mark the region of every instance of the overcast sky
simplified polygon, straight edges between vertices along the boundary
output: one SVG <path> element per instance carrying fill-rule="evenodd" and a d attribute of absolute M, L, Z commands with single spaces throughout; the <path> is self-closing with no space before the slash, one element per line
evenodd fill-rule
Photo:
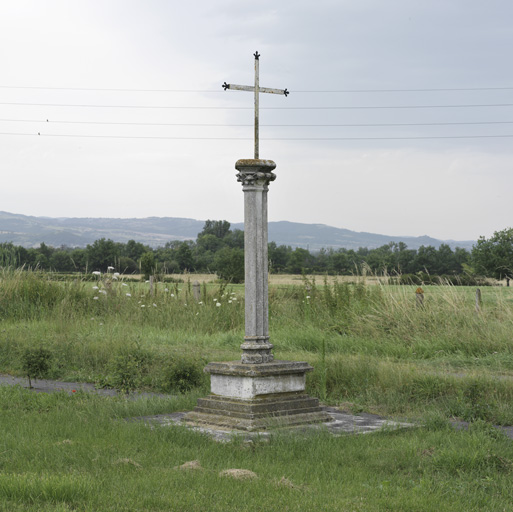
<path fill-rule="evenodd" d="M 261 94 L 260 157 L 276 161 L 277 180 L 269 186 L 269 219 L 324 224 L 353 230 L 393 235 L 428 235 L 442 239 L 476 239 L 513 225 L 513 69 L 511 65 L 513 2 L 509 0 L 317 0 L 274 1 L 213 0 L 179 1 L 170 0 L 0 0 L 0 12 L 0 210 L 29 215 L 57 217 L 181 217 L 243 221 L 243 194 L 233 166 L 238 158 L 253 158 L 253 95 L 247 92 L 222 90 L 221 83 L 254 84 L 254 51 L 260 52 L 260 86 L 291 90 L 289 97 Z"/>

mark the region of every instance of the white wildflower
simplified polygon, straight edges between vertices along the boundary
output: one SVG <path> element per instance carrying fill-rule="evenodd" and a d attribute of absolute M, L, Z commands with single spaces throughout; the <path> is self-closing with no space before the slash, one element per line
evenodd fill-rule
<path fill-rule="evenodd" d="M 120 275 L 120 273 L 118 272 L 116 272 L 112 275 L 115 277 L 119 277 Z"/>
<path fill-rule="evenodd" d="M 143 304 L 142 303 L 141 308 L 147 307 Z"/>
<path fill-rule="evenodd" d="M 232 300 L 229 300 L 228 303 L 231 304 L 232 302 Z"/>
<path fill-rule="evenodd" d="M 153 306 L 156 307 L 157 307 L 157 304 L 153 303 Z"/>
<path fill-rule="evenodd" d="M 100 288 L 98 286 L 94 286 L 92 287 L 94 290 L 98 290 Z"/>
<path fill-rule="evenodd" d="M 122 286 L 126 286 L 124 287 L 129 286 L 125 283 L 122 283 Z"/>
<path fill-rule="evenodd" d="M 103 326 L 103 323 L 99 323 L 100 326 Z"/>
<path fill-rule="evenodd" d="M 217 302 L 216 305 L 216 307 L 220 307 L 221 305 L 221 303 Z"/>
<path fill-rule="evenodd" d="M 128 297 L 131 297 L 131 293 L 126 293 L 127 298 Z"/>
<path fill-rule="evenodd" d="M 114 270 L 114 267 L 112 266 L 108 266 L 108 270 L 111 271 L 109 270 Z"/>
<path fill-rule="evenodd" d="M 306 296 L 306 299 L 310 299 L 310 296 Z"/>
<path fill-rule="evenodd" d="M 106 290 L 105 290 L 99 290 L 99 293 L 105 294 L 106 296 L 107 292 Z"/>
<path fill-rule="evenodd" d="M 93 300 L 98 300 L 99 298 L 100 297 L 97 296 L 93 297 Z"/>
<path fill-rule="evenodd" d="M 92 274 L 95 275 L 101 275 L 101 272 L 99 271 L 93 271 Z"/>
<path fill-rule="evenodd" d="M 166 292 L 169 292 L 169 289 L 167 288 L 166 287 L 164 291 Z"/>
<path fill-rule="evenodd" d="M 170 295 L 171 297 L 175 297 L 175 296 L 172 292 Z"/>
<path fill-rule="evenodd" d="M 197 305 L 201 305 L 204 303 L 201 301 L 197 303 L 199 304 Z"/>

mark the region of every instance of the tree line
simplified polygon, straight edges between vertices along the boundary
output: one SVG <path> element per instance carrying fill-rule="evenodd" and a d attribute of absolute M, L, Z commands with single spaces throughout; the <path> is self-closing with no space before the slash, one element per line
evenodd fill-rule
<path fill-rule="evenodd" d="M 107 271 L 109 266 L 124 274 L 139 273 L 147 275 L 185 272 L 216 272 L 221 278 L 240 283 L 244 277 L 244 234 L 242 230 L 231 229 L 228 221 L 207 220 L 196 240 L 166 242 L 164 246 L 155 249 L 134 240 L 122 243 L 103 238 L 83 248 L 62 247 L 54 248 L 43 243 L 37 248 L 26 248 L 8 243 L 0 243 L 0 266 L 22 266 L 62 272 L 76 272 Z M 452 249 L 448 244 L 442 244 L 437 248 L 430 246 L 422 246 L 418 249 L 409 249 L 404 242 L 391 242 L 376 249 L 322 249 L 316 252 L 270 242 L 268 249 L 270 272 L 300 274 L 304 272 L 349 275 L 361 272 L 363 267 L 376 274 L 420 274 L 456 276 L 475 273 L 500 279 L 510 277 L 513 264 L 513 228 L 496 233 L 489 239 L 481 237 L 471 252 L 461 248 Z"/>

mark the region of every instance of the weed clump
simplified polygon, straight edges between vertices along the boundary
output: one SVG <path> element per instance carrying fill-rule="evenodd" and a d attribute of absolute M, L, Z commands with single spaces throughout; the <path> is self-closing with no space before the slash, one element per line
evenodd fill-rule
<path fill-rule="evenodd" d="M 29 380 L 29 388 L 32 388 L 32 383 L 31 379 L 39 378 L 43 378 L 47 375 L 50 368 L 50 362 L 52 354 L 49 350 L 42 347 L 38 347 L 36 348 L 27 348 L 22 355 L 22 368 Z"/>
<path fill-rule="evenodd" d="M 185 357 L 177 357 L 172 360 L 165 374 L 165 381 L 171 390 L 176 390 L 182 393 L 189 391 L 196 387 L 202 385 L 205 379 L 202 369 L 203 369 L 204 362 Z"/>

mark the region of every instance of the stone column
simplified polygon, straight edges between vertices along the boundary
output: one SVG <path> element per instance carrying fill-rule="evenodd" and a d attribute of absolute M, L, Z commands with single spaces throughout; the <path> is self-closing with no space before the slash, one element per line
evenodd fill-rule
<path fill-rule="evenodd" d="M 253 159 L 242 159 L 237 161 L 235 166 L 238 171 L 237 180 L 242 183 L 244 195 L 245 289 L 245 335 L 244 342 L 241 346 L 242 351 L 241 362 L 247 364 L 258 364 L 271 362 L 273 358 L 271 351 L 273 345 L 269 342 L 268 321 L 268 241 L 267 196 L 269 183 L 275 179 L 276 175 L 272 172 L 277 165 L 271 160 Z"/>
<path fill-rule="evenodd" d="M 267 200 L 268 184 L 276 178 L 272 171 L 277 167 L 273 161 L 258 159 L 244 159 L 236 161 L 237 178 L 242 184 L 244 193 L 245 269 L 245 336 L 242 345 L 241 361 L 211 362 L 203 370 L 210 374 L 211 394 L 205 398 L 200 398 L 194 410 L 186 414 L 183 421 L 190 425 L 206 425 L 211 428 L 253 431 L 277 427 L 287 427 L 331 421 L 331 417 L 321 408 L 317 399 L 305 395 L 306 373 L 314 369 L 308 363 L 291 361 L 275 361 L 271 352 L 273 345 L 269 342 L 268 321 L 268 263 Z"/>

